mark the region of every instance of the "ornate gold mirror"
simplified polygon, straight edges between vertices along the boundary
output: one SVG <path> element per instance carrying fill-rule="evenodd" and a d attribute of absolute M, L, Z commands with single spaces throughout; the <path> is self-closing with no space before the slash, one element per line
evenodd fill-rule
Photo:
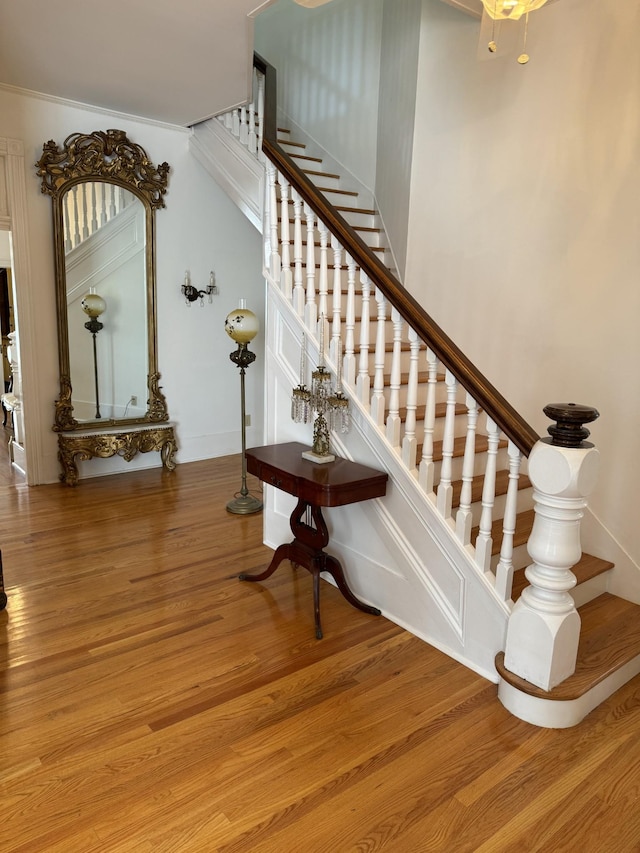
<path fill-rule="evenodd" d="M 42 180 L 42 192 L 52 197 L 59 356 L 60 393 L 56 403 L 53 429 L 57 432 L 63 483 L 75 486 L 78 480 L 77 460 L 118 455 L 130 461 L 138 452 L 160 451 L 164 468 L 174 469 L 175 436 L 168 422 L 167 404 L 158 384 L 155 279 L 155 210 L 164 206 L 169 164 L 153 165 L 142 147 L 131 142 L 122 130 L 70 135 L 60 148 L 53 140 L 46 143 L 36 169 Z"/>
<path fill-rule="evenodd" d="M 165 163 L 155 167 L 140 146 L 131 142 L 122 130 L 70 135 L 60 148 L 53 140 L 46 143 L 36 169 L 42 180 L 42 192 L 52 197 L 59 351 L 60 392 L 55 409 L 54 431 L 62 432 L 168 421 L 166 402 L 158 385 L 155 289 L 154 212 L 164 204 L 169 166 Z"/>

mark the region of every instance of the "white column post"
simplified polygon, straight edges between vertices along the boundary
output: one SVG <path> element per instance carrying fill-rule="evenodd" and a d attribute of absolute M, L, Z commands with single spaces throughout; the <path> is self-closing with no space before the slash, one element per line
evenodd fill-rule
<path fill-rule="evenodd" d="M 526 576 L 530 583 L 514 606 L 508 624 L 504 664 L 506 669 L 545 690 L 550 690 L 575 672 L 580 629 L 580 618 L 569 590 L 575 586 L 577 580 L 571 570 L 581 557 L 580 523 L 586 503 L 585 497 L 592 491 L 597 479 L 599 454 L 593 445 L 583 440 L 590 432 L 580 426 L 598 418 L 596 409 L 572 404 L 553 404 L 543 409 L 548 416 L 557 419 L 558 424 L 548 429 L 553 438 L 538 440 L 530 454 L 528 472 L 534 488 L 535 516 L 534 524 L 527 548 L 534 563 L 526 569 Z"/>

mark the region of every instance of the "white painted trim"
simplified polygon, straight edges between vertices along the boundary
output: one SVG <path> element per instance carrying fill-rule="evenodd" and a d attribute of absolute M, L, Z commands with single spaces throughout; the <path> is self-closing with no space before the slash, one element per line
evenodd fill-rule
<path fill-rule="evenodd" d="M 91 112 L 93 114 L 99 114 L 126 121 L 133 121 L 150 126 L 178 131 L 189 134 L 190 128 L 141 116 L 118 111 L 57 96 L 39 92 L 0 82 L 0 90 L 22 97 L 32 98 L 45 101 L 69 108 L 78 109 Z"/>
<path fill-rule="evenodd" d="M 638 655 L 582 696 L 574 700 L 554 700 L 532 696 L 523 692 L 501 679 L 499 680 L 498 697 L 506 709 L 516 717 L 537 726 L 547 728 L 567 728 L 577 725 L 589 713 L 640 672 L 640 655 Z"/>
<path fill-rule="evenodd" d="M 263 227 L 263 217 L 265 166 L 254 156 L 215 118 L 194 128 L 189 141 L 190 151 L 261 234 Z"/>
<path fill-rule="evenodd" d="M 41 483 L 40 461 L 42 457 L 42 441 L 41 413 L 37 397 L 37 340 L 32 299 L 32 288 L 26 188 L 23 144 L 21 140 L 9 139 L 0 139 L 0 152 L 5 154 L 8 205 L 11 219 L 12 245 L 12 263 L 16 317 L 18 332 L 19 363 L 23 381 L 22 400 L 24 415 L 26 478 L 28 486 Z"/>

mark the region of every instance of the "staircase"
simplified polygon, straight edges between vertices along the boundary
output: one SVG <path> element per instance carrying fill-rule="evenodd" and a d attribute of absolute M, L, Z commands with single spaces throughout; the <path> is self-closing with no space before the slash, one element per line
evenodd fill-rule
<path fill-rule="evenodd" d="M 265 267 L 270 286 L 267 333 L 273 353 L 268 370 L 275 378 L 273 410 L 283 408 L 290 388 L 305 378 L 295 374 L 302 330 L 311 336 L 312 357 L 318 357 L 318 339 L 330 341 L 327 356 L 331 368 L 341 359 L 346 390 L 352 400 L 355 438 L 334 437 L 338 451 L 387 468 L 400 496 L 388 501 L 397 516 L 390 520 L 379 506 L 371 510 L 376 531 L 387 548 L 394 537 L 399 551 L 420 577 L 420 593 L 428 592 L 423 626 L 408 618 L 409 606 L 385 614 L 499 683 L 499 695 L 510 711 L 536 724 L 557 727 L 572 726 L 622 684 L 640 672 L 640 606 L 608 592 L 615 567 L 609 560 L 585 553 L 571 569 L 577 583 L 567 585 L 582 621 L 575 673 L 548 691 L 510 672 L 504 665 L 504 637 L 513 608 L 528 583 L 524 569 L 532 563 L 527 548 L 535 517 L 532 483 L 527 475 L 527 458 L 538 437 L 483 378 L 467 381 L 473 369 L 464 361 L 452 368 L 454 346 L 430 320 L 425 329 L 406 319 L 414 316 L 411 296 L 400 291 L 388 297 L 385 272 L 377 267 L 393 263 L 374 209 L 334 171 L 323 167 L 322 154 L 266 119 L 264 135 L 276 141 L 274 149 L 267 148 L 267 181 L 264 188 Z M 354 580 L 357 591 L 366 598 L 377 586 L 365 577 L 376 573 L 375 557 L 360 554 L 369 568 Z M 299 437 L 273 413 L 270 441 Z M 281 527 L 284 514 L 273 511 L 266 526 Z M 385 588 L 385 576 L 379 571 L 377 588 Z M 288 163 L 296 164 L 302 176 L 293 175 Z M 427 545 L 426 537 L 436 540 L 437 549 Z M 346 521 L 344 542 L 352 522 Z"/>

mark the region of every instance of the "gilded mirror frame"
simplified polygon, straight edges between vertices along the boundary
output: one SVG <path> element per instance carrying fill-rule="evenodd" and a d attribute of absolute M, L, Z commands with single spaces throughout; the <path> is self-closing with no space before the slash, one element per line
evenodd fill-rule
<path fill-rule="evenodd" d="M 167 422 L 169 418 L 165 398 L 160 389 L 157 356 L 155 264 L 155 209 L 165 207 L 164 196 L 166 192 L 169 167 L 167 162 L 154 166 L 141 146 L 131 142 L 124 131 L 111 129 L 87 134 L 75 133 L 67 137 L 60 147 L 52 140 L 44 144 L 42 157 L 36 165 L 37 175 L 42 178 L 41 192 L 52 198 L 60 393 L 56 401 L 53 430 L 57 432 L 111 428 L 129 425 Z M 93 181 L 115 185 L 129 191 L 141 201 L 144 207 L 146 236 L 145 257 L 148 364 L 147 384 L 148 396 L 145 416 L 129 418 L 105 418 L 100 420 L 77 421 L 73 413 L 66 286 L 65 245 L 63 213 L 63 199 L 66 192 L 76 185 Z"/>

